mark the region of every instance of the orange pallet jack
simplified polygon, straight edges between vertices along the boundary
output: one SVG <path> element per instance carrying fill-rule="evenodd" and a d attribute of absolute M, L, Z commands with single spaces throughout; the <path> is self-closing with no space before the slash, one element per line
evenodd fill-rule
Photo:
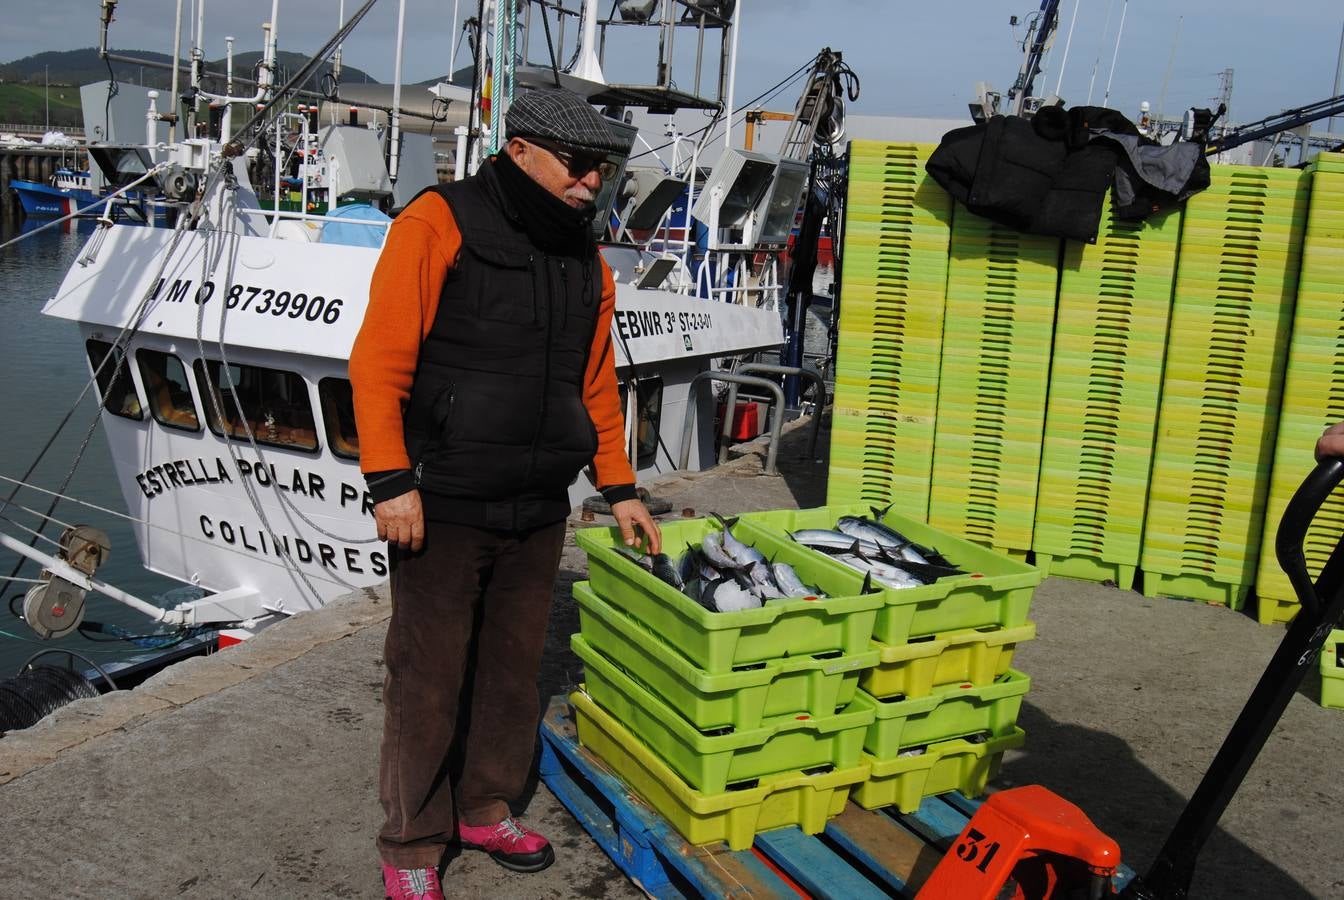
<path fill-rule="evenodd" d="M 1276 536 L 1276 556 L 1292 584 L 1301 608 L 1195 792 L 1191 797 L 1146 876 L 1133 878 L 1120 894 L 1121 900 L 1177 900 L 1187 897 L 1199 852 L 1233 797 L 1344 609 L 1344 536 L 1340 540 L 1313 585 L 1307 570 L 1302 542 L 1317 511 L 1344 478 L 1344 459 L 1329 458 L 1320 462 L 1289 501 Z M 918 900 L 1082 900 L 1114 896 L 1112 881 L 1121 860 L 1118 844 L 1098 830 L 1076 806 L 1038 785 L 997 792 L 972 817 L 917 895 Z"/>

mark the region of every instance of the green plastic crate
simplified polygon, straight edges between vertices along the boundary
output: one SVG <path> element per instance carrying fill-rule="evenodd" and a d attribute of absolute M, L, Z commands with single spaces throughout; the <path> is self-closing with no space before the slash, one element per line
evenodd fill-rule
<path fill-rule="evenodd" d="M 879 760 L 865 753 L 862 760 L 870 767 L 869 779 L 853 791 L 855 804 L 867 809 L 895 806 L 903 813 L 915 813 L 924 797 L 956 791 L 973 798 L 983 793 L 989 780 L 997 776 L 1004 752 L 1023 746 L 1026 734 L 1020 729 L 1014 729 L 1013 733 L 980 743 L 959 739 L 931 745 L 922 754 Z"/>
<path fill-rule="evenodd" d="M 737 730 L 757 729 L 765 718 L 804 712 L 815 717 L 830 715 L 852 703 L 861 673 L 878 663 L 879 651 L 875 646 L 863 653 L 846 655 L 836 653 L 784 658 L 748 669 L 713 675 L 696 666 L 669 645 L 628 616 L 596 596 L 587 583 L 576 583 L 573 592 L 578 605 L 583 639 L 685 717 L 699 731 L 729 726 Z"/>
<path fill-rule="evenodd" d="M 1320 670 L 1322 678 L 1321 689 L 1321 706 L 1329 708 L 1344 709 L 1344 629 L 1336 629 L 1331 632 L 1322 650 L 1320 658 Z"/>
<path fill-rule="evenodd" d="M 1019 671 L 1011 670 L 987 686 L 977 687 L 969 685 L 955 687 L 915 699 L 881 701 L 860 690 L 855 698 L 855 707 L 872 709 L 875 718 L 865 737 L 864 751 L 879 759 L 889 759 L 897 756 L 901 751 L 985 732 L 991 737 L 1000 737 L 1011 732 L 1015 726 L 1023 699 L 1030 686 L 1030 678 Z"/>
<path fill-rule="evenodd" d="M 910 539 L 938 551 L 969 574 L 941 579 L 929 585 L 903 589 L 879 587 L 885 602 L 877 616 L 872 638 L 887 645 L 906 644 L 910 638 L 989 626 L 1015 627 L 1026 623 L 1032 594 L 1042 578 L 1039 570 L 993 550 L 890 511 L 881 520 Z M 811 528 L 830 528 L 843 515 L 871 516 L 871 508 L 860 504 L 797 510 L 783 510 L 743 514 L 740 525 L 766 537 L 788 537 L 786 533 Z M 806 550 L 822 565 L 852 572 L 842 563 L 816 551 Z"/>
<path fill-rule="evenodd" d="M 1020 626 L 1005 628 L 994 626 L 971 630 L 956 631 L 915 639 L 906 644 L 892 645 L 874 643 L 881 653 L 875 667 L 862 673 L 859 683 L 863 690 L 877 699 L 884 699 L 898 696 L 909 699 L 927 696 L 937 690 L 967 683 L 976 686 L 987 685 L 1008 671 L 1018 643 L 1035 638 L 1036 624 L 1028 622 Z"/>
<path fill-rule="evenodd" d="M 580 634 L 571 637 L 571 647 L 585 665 L 585 692 L 642 740 L 696 790 L 715 794 L 776 773 L 825 766 L 841 769 L 857 766 L 865 733 L 874 718 L 871 710 L 851 707 L 842 712 L 818 717 L 802 714 L 771 718 L 756 728 L 705 735 L 677 712 L 587 644 Z"/>
<path fill-rule="evenodd" d="M 758 832 L 794 825 L 809 835 L 823 832 L 827 819 L 843 811 L 853 786 L 866 780 L 870 768 L 864 763 L 848 769 L 809 774 L 796 770 L 764 778 L 754 788 L 711 794 L 696 791 L 626 729 L 581 691 L 570 695 L 579 742 L 694 845 L 725 841 L 733 851 L 749 849 Z"/>
<path fill-rule="evenodd" d="M 590 586 L 598 596 L 621 609 L 673 645 L 698 666 L 714 674 L 787 656 L 808 656 L 838 650 L 847 655 L 867 651 L 882 596 L 877 593 L 861 595 L 863 579 L 854 572 L 820 564 L 814 555 L 783 536 L 744 533 L 739 525 L 733 532 L 740 540 L 754 545 L 768 558 L 792 565 L 803 582 L 827 594 L 826 600 L 771 603 L 760 608 L 727 613 L 713 612 L 657 579 L 615 549 L 624 546 L 618 528 L 590 528 L 577 531 L 576 544 L 587 552 Z M 709 519 L 692 519 L 661 524 L 664 547 L 673 557 L 721 526 Z"/>

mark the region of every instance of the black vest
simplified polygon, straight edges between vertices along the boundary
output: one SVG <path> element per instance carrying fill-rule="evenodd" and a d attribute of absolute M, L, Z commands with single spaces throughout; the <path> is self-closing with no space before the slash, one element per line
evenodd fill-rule
<path fill-rule="evenodd" d="M 548 256 L 531 245 L 490 164 L 485 164 L 476 177 L 432 188 L 448 202 L 463 240 L 461 254 L 445 278 L 434 322 L 420 350 L 416 374 L 404 417 L 406 445 L 429 519 L 517 531 L 563 520 L 569 513 L 568 487 L 597 451 L 597 434 L 583 399 L 583 381 L 601 299 L 601 275 L 595 249 L 584 257 Z"/>

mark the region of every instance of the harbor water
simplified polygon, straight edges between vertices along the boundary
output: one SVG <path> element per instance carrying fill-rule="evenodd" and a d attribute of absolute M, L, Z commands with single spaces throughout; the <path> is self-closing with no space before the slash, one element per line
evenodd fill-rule
<path fill-rule="evenodd" d="M 0 251 L 0 393 L 0 421 L 4 422 L 0 475 L 55 492 L 69 476 L 66 495 L 122 514 L 125 509 L 97 414 L 96 395 L 92 390 L 76 403 L 90 377 L 79 333 L 71 322 L 42 316 L 40 309 L 55 292 L 93 229 L 92 222 L 50 227 Z M 103 530 L 111 540 L 111 555 L 96 577 L 133 595 L 153 602 L 180 583 L 143 570 L 128 520 L 61 498 L 39 538 L 32 535 L 54 498 L 31 488 L 21 488 L 0 514 L 0 531 L 52 555 L 64 525 L 87 524 Z M 64 647 L 100 664 L 146 652 L 124 641 L 98 642 L 76 633 L 60 639 L 41 641 L 10 609 L 19 609 L 31 583 L 9 578 L 35 579 L 39 567 L 0 547 L 0 592 L 0 681 L 13 675 L 34 652 Z M 107 598 L 90 593 L 85 606 L 85 621 L 104 623 L 141 635 L 158 628 L 143 616 Z M 43 223 L 27 222 L 18 230 L 0 230 L 0 244 Z M 9 497 L 16 484 L 0 480 L 0 502 Z M 40 661 L 64 666 L 68 657 L 57 653 Z M 78 659 L 76 668 L 91 668 Z"/>

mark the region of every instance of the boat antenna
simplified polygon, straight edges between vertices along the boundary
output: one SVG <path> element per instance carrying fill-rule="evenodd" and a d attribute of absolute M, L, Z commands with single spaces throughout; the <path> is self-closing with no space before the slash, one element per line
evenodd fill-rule
<path fill-rule="evenodd" d="M 1128 0 L 1124 0 L 1122 4 L 1122 13 L 1118 27 L 1112 61 L 1103 100 L 1102 106 L 1105 107 L 1108 105 L 1112 82 L 1117 60 L 1118 60 L 1118 53 L 1124 26 Z"/>
<path fill-rule="evenodd" d="M 1063 79 L 1071 44 L 1072 37 L 1076 23 L 1079 7 L 1081 0 L 1075 0 L 1073 12 L 1060 65 L 1056 88 L 1054 93 L 1056 97 L 1061 96 L 1062 84 Z"/>
<path fill-rule="evenodd" d="M 1155 118 L 1155 122 L 1160 124 L 1163 116 L 1166 96 L 1171 76 L 1183 22 L 1183 15 L 1178 18 L 1177 25 L 1169 59 L 1163 81 Z M 1342 46 L 1344 48 L 1344 32 L 1341 36 Z"/>
<path fill-rule="evenodd" d="M 1097 71 L 1099 67 L 1102 48 L 1099 47 L 1097 55 L 1095 59 L 1089 83 L 1089 88 L 1086 103 L 1085 105 L 1091 106 Z M 1107 12 L 1101 40 L 1104 42 L 1109 32 L 1109 25 L 1113 10 L 1114 0 L 1109 0 L 1107 7 Z"/>
<path fill-rule="evenodd" d="M 227 158 L 241 155 L 250 141 L 256 134 L 258 127 L 272 110 L 308 79 L 316 68 L 340 45 L 378 0 L 366 0 L 363 6 L 303 65 L 240 129 L 236 137 L 225 145 L 223 155 Z"/>
<path fill-rule="evenodd" d="M 404 39 L 404 28 L 406 0 L 399 0 L 395 51 L 394 80 L 389 147 L 388 172 L 390 180 L 395 186 L 398 176 L 400 152 L 401 148 L 400 107 L 402 84 L 402 70 Z"/>

